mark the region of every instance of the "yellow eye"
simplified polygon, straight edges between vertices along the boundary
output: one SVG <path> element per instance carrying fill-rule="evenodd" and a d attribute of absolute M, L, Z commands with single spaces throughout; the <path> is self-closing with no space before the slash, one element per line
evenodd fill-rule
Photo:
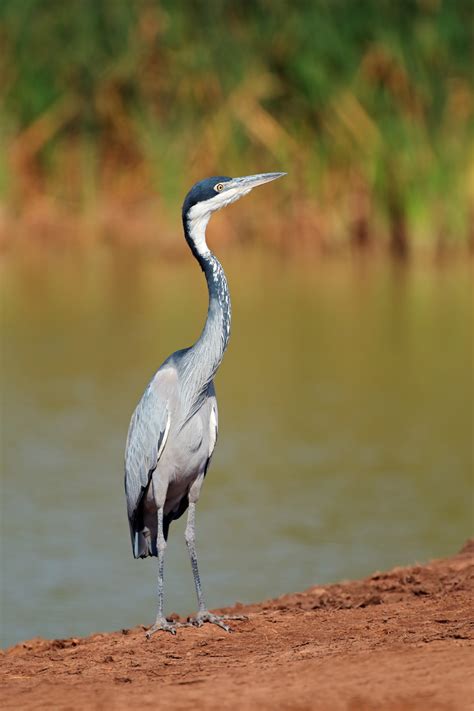
<path fill-rule="evenodd" d="M 215 191 L 220 192 L 223 190 L 224 186 L 222 183 L 219 183 L 214 187 Z"/>

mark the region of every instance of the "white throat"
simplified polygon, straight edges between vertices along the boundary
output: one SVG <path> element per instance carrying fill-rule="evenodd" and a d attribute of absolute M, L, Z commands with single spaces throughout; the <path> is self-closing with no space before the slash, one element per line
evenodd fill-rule
<path fill-rule="evenodd" d="M 190 236 L 195 246 L 197 252 L 200 256 L 204 256 L 208 255 L 210 251 L 206 242 L 206 229 L 212 213 L 234 202 L 244 195 L 250 192 L 251 188 L 242 189 L 232 188 L 216 195 L 205 201 L 195 204 L 189 211 L 187 217 L 187 224 Z"/>
<path fill-rule="evenodd" d="M 195 246 L 197 253 L 201 256 L 207 256 L 210 251 L 206 242 L 206 228 L 212 214 L 206 202 L 194 205 L 188 213 L 187 222 L 189 234 Z"/>

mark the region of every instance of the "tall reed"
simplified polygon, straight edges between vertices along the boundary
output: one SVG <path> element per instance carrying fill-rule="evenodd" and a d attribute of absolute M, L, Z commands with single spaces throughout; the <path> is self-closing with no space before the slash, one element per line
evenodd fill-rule
<path fill-rule="evenodd" d="M 3 0 L 0 7 L 2 101 L 0 127 L 5 150 L 0 161 L 0 198 L 10 217 L 48 214 L 99 220 L 96 238 L 120 228 L 103 217 L 111 212 L 146 216 L 152 201 L 164 224 L 192 181 L 205 175 L 283 169 L 290 175 L 279 187 L 286 197 L 272 230 L 259 231 L 261 238 L 283 243 L 283 227 L 294 230 L 293 249 L 377 248 L 380 242 L 402 257 L 418 247 L 436 251 L 451 246 L 468 247 L 472 231 L 474 102 L 471 67 L 473 12 L 470 0 L 365 0 L 359 4 L 351 0 L 257 0 L 253 3 L 130 0 Z M 253 229 L 247 222 L 238 233 L 244 235 Z"/>

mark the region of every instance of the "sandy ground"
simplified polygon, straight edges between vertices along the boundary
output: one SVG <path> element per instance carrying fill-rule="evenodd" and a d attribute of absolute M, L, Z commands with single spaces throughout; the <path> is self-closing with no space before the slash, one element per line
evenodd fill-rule
<path fill-rule="evenodd" d="M 256 605 L 238 607 L 229 612 L 248 615 L 247 621 L 233 622 L 234 633 L 229 634 L 212 625 L 179 629 L 176 638 L 162 632 L 147 641 L 142 627 L 109 634 L 96 634 L 88 638 L 47 641 L 38 638 L 12 647 L 1 655 L 0 701 L 3 709 L 199 709 L 288 709 L 323 711 L 442 711 L 474 709 L 474 670 L 472 606 L 474 545 L 471 540 L 457 556 L 425 565 L 373 574 L 370 578 L 307 590 Z"/>

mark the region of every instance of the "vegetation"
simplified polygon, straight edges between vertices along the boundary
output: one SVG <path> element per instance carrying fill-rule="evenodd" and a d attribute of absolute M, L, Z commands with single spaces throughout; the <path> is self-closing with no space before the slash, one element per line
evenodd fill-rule
<path fill-rule="evenodd" d="M 469 246 L 473 215 L 468 210 L 474 196 L 472 46 L 473 9 L 471 0 L 257 0 L 237 3 L 224 0 L 132 0 L 2 0 L 0 7 L 2 102 L 0 123 L 5 150 L 0 161 L 0 198 L 11 217 L 25 216 L 39 202 L 70 216 L 97 218 L 105 203 L 136 210 L 157 198 L 164 221 L 193 180 L 212 173 L 248 174 L 255 171 L 288 170 L 288 178 L 277 186 L 286 199 L 280 207 L 278 224 L 258 234 L 279 243 L 285 230 L 292 229 L 294 249 L 339 248 L 351 243 L 364 248 L 382 242 L 401 255 L 413 247 Z M 253 229 L 248 222 L 239 234 Z"/>

